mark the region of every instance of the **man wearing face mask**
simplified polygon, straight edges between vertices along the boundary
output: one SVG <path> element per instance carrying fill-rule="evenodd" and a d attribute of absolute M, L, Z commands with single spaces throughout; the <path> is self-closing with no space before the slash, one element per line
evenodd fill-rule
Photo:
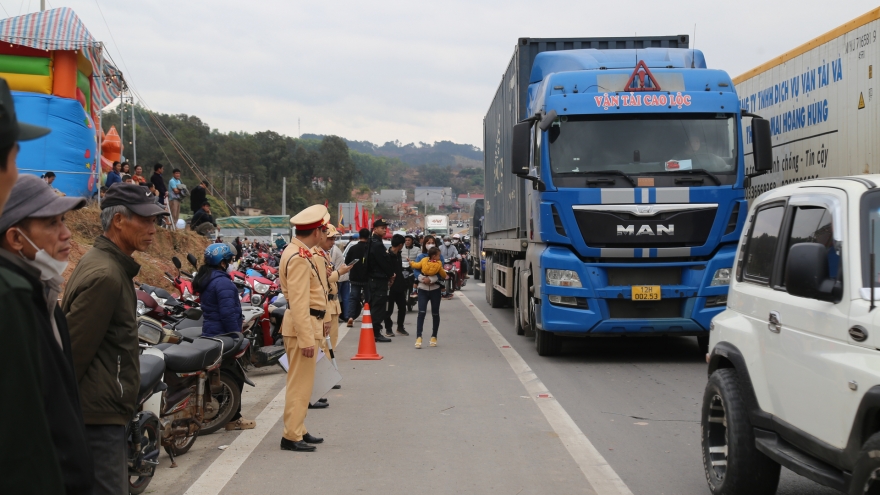
<path fill-rule="evenodd" d="M 108 190 L 101 205 L 101 221 L 103 234 L 96 239 L 92 248 L 84 255 L 71 275 L 65 290 L 62 308 L 69 323 L 73 363 L 80 390 L 83 416 L 86 426 L 86 436 L 94 461 L 95 495 L 116 495 L 127 492 L 129 483 L 125 429 L 135 411 L 140 382 L 136 305 L 137 300 L 132 281 L 141 268 L 132 256 L 135 251 L 147 251 L 152 244 L 156 229 L 156 216 L 169 215 L 164 208 L 158 205 L 156 196 L 136 184 L 117 184 Z"/>
<path fill-rule="evenodd" d="M 26 330 L 38 334 L 42 387 L 43 405 L 67 493 L 92 493 L 92 462 L 86 439 L 66 320 L 58 304 L 58 298 L 63 281 L 62 274 L 68 264 L 71 233 L 63 222 L 66 212 L 85 206 L 85 198 L 59 197 L 47 183 L 32 175 L 21 175 L 15 184 L 0 220 L 0 264 L 26 279 L 32 288 L 30 309 L 36 317 L 36 326 Z"/>
<path fill-rule="evenodd" d="M 0 363 L 0 396 L 14 399 L 15 406 L 0 408 L 0 445 L 16 447 L 0 449 L 0 493 L 21 493 L 64 494 L 66 489 L 48 420 L 42 392 L 45 380 L 41 366 L 41 342 L 43 338 L 34 331 L 38 320 L 33 301 L 42 294 L 41 290 L 35 291 L 33 284 L 5 261 L 0 260 L 0 313 L 3 317 L 2 332 L 5 347 L 14 351 L 7 354 Z M 0 78 L 0 214 L 2 214 L 18 177 L 16 162 L 20 141 L 36 139 L 49 133 L 49 129 L 18 122 L 11 94 L 5 80 Z M 34 476 L 34 466 L 39 468 L 39 476 Z"/>

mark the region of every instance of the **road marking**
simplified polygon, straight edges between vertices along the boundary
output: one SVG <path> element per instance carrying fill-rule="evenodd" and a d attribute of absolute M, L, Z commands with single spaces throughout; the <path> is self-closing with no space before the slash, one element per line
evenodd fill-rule
<path fill-rule="evenodd" d="M 497 346 L 527 391 L 530 397 L 537 405 L 590 484 L 598 495 L 632 495 L 631 491 L 559 403 L 555 400 L 546 387 L 518 353 L 479 309 L 460 291 L 457 298 L 467 307 L 484 330 Z"/>
<path fill-rule="evenodd" d="M 216 495 L 220 493 L 232 477 L 260 443 L 282 415 L 284 410 L 285 395 L 286 387 L 283 387 L 279 392 L 260 413 L 256 419 L 257 426 L 253 429 L 242 431 L 236 438 L 187 490 L 183 495 Z M 340 326 L 339 331 L 338 342 L 342 341 L 349 331 L 348 326 Z"/>

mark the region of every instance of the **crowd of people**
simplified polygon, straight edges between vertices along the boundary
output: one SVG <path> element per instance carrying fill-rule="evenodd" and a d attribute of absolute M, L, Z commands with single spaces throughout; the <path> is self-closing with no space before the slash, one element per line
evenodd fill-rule
<path fill-rule="evenodd" d="M 149 250 L 161 219 L 179 214 L 179 202 L 189 196 L 200 220 L 192 228 L 202 234 L 204 224 L 215 226 L 205 195 L 205 182 L 187 193 L 176 169 L 166 187 L 161 164 L 147 182 L 139 165 L 132 172 L 127 164 L 115 164 L 102 195 L 100 219 L 102 232 L 67 279 L 63 299 L 58 302 L 71 250 L 71 233 L 65 224 L 66 213 L 84 206 L 86 199 L 63 196 L 51 186 L 55 174 L 19 176 L 16 163 L 19 141 L 38 139 L 51 130 L 17 122 L 11 95 L 4 81 L 0 81 L 0 192 L 0 311 L 4 316 L 4 335 L 10 351 L 0 363 L 0 395 L 14 399 L 15 406 L 3 408 L 0 428 L 0 488 L 0 493 L 81 494 L 122 494 L 128 492 L 126 426 L 134 414 L 140 379 L 134 280 L 141 268 L 132 255 Z M 429 301 L 433 319 L 431 346 L 437 346 L 443 256 L 433 236 L 393 235 L 390 250 L 384 247 L 387 224 L 378 219 L 371 230 L 362 230 L 346 257 L 336 243 L 338 232 L 330 223 L 326 207 L 315 204 L 290 220 L 297 230 L 289 244 L 280 236 L 273 245 L 235 238 L 234 250 L 213 250 L 211 245 L 205 255 L 206 268 L 196 276 L 195 284 L 204 292 L 205 332 L 241 331 L 241 310 L 236 311 L 236 294 L 223 275 L 232 259 L 247 251 L 282 251 L 279 267 L 281 289 L 290 304 L 281 329 L 290 364 L 281 449 L 312 452 L 323 439 L 310 435 L 304 425 L 307 408 L 327 406 L 309 403 L 314 379 L 316 350 L 327 336 L 335 348 L 340 321 L 351 326 L 367 302 L 373 313 L 375 341 L 390 342 L 393 335 L 410 335 L 404 328 L 405 299 L 412 289 L 418 292 L 419 311 L 416 347 L 421 347 L 421 337 Z M 239 411 L 233 419 L 232 429 L 252 428 L 255 422 L 241 418 Z M 460 249 L 451 240 L 446 246 L 447 259 L 457 257 Z M 397 334 L 392 331 L 392 313 L 397 308 Z"/>

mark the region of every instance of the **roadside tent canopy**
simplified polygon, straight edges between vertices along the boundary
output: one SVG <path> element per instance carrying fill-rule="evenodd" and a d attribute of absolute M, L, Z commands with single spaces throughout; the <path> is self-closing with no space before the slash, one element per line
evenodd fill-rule
<path fill-rule="evenodd" d="M 255 229 L 259 228 L 270 229 L 290 229 L 290 216 L 284 215 L 271 215 L 267 216 L 235 216 L 220 218 L 216 219 L 218 228 L 241 229 Z"/>

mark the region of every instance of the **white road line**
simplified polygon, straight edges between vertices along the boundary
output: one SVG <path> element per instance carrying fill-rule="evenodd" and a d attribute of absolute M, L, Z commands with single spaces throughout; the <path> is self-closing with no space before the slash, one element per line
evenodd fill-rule
<path fill-rule="evenodd" d="M 256 418 L 257 425 L 254 429 L 242 431 L 220 456 L 216 459 L 188 489 L 184 495 L 218 495 L 228 482 L 273 427 L 283 413 L 286 387 L 284 387 Z M 348 327 L 343 325 L 339 329 L 338 343 L 342 341 L 349 331 Z"/>
<path fill-rule="evenodd" d="M 536 403 L 553 429 L 598 495 L 632 495 L 631 491 L 571 418 L 562 406 L 555 400 L 546 387 L 518 353 L 479 309 L 463 294 L 463 293 L 459 292 L 455 295 L 471 312 L 488 335 L 497 346 L 512 368 L 529 394 Z"/>

